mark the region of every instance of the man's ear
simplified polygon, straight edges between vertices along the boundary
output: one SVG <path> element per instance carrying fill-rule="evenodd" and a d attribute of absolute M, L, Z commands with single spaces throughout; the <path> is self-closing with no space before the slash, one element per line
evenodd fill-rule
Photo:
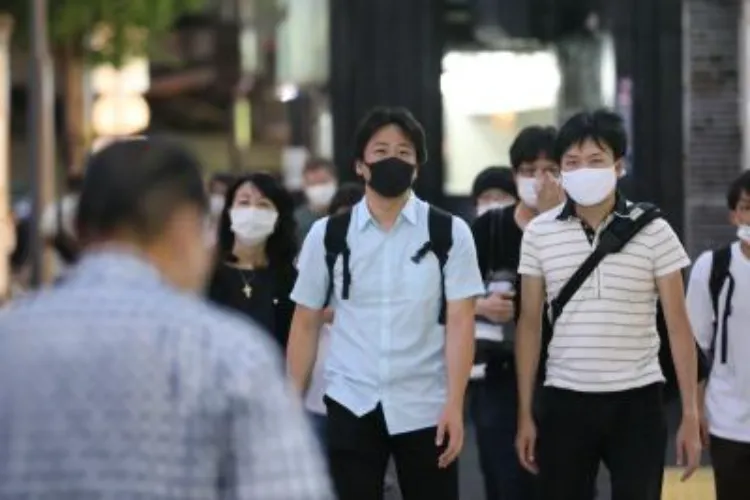
<path fill-rule="evenodd" d="M 354 164 L 355 168 L 355 173 L 360 177 L 364 178 L 364 171 L 366 167 L 365 166 L 363 161 L 359 159 L 356 159 Z"/>
<path fill-rule="evenodd" d="M 615 172 L 618 179 L 619 179 L 623 178 L 626 174 L 625 163 L 625 158 L 621 158 L 615 162 Z"/>

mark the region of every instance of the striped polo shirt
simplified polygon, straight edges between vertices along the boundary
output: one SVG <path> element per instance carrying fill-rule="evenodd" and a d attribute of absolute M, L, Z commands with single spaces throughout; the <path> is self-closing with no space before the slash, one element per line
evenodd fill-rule
<path fill-rule="evenodd" d="M 656 305 L 658 297 L 656 279 L 687 267 L 690 261 L 678 237 L 665 220 L 657 218 L 635 236 L 619 253 L 607 255 L 568 303 L 557 321 L 548 352 L 545 385 L 583 392 L 607 392 L 628 390 L 664 380 L 658 358 L 660 342 L 656 324 Z M 583 222 L 575 216 L 575 206 L 570 201 L 538 216 L 525 228 L 518 274 L 544 278 L 548 301 L 555 296 L 592 251 L 603 228 L 615 217 L 626 216 L 629 203 L 619 195 L 614 211 L 596 231 L 587 230 Z"/>

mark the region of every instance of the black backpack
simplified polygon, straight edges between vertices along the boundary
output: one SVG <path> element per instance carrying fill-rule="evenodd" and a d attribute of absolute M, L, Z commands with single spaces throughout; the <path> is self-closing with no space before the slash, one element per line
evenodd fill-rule
<path fill-rule="evenodd" d="M 709 281 L 709 291 L 714 315 L 713 334 L 710 347 L 711 361 L 715 360 L 715 349 L 718 335 L 721 335 L 721 342 L 720 363 L 725 364 L 727 360 L 727 352 L 728 340 L 727 321 L 732 312 L 732 302 L 735 286 L 735 281 L 730 272 L 731 256 L 731 245 L 712 251 L 712 266 Z M 719 316 L 719 301 L 721 292 L 726 282 L 727 289 L 724 306 L 721 318 Z"/>
<path fill-rule="evenodd" d="M 341 300 L 348 300 L 352 281 L 350 266 L 350 249 L 347 242 L 347 236 L 351 218 L 351 210 L 331 216 L 327 221 L 324 239 L 325 257 L 329 281 L 325 306 L 329 304 L 334 292 L 334 267 L 337 259 L 341 255 L 343 268 L 342 287 L 340 296 Z M 446 305 L 444 268 L 453 243 L 452 232 L 452 214 L 430 205 L 428 215 L 428 224 L 429 238 L 411 258 L 414 263 L 419 263 L 430 251 L 437 257 L 441 278 L 441 306 L 438 320 L 439 324 L 445 325 L 447 303 Z"/>
<path fill-rule="evenodd" d="M 543 318 L 542 349 L 540 360 L 540 377 L 543 377 L 548 348 L 552 338 L 556 321 L 560 316 L 564 308 L 591 273 L 608 254 L 617 253 L 636 235 L 649 224 L 663 215 L 657 206 L 647 203 L 636 203 L 629 208 L 629 217 L 617 217 L 602 231 L 598 245 L 549 304 Z M 656 321 L 660 342 L 659 360 L 665 380 L 665 399 L 673 399 L 679 395 L 678 384 L 670 347 L 667 327 L 660 303 L 658 304 Z M 698 347 L 698 381 L 705 380 L 709 370 L 708 361 Z"/>

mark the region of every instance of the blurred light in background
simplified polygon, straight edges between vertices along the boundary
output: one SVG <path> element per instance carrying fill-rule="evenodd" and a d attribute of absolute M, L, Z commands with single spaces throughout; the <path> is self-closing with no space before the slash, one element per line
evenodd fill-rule
<path fill-rule="evenodd" d="M 118 137 L 132 135 L 140 132 L 147 128 L 150 122 L 151 115 L 149 106 L 143 95 L 150 87 L 150 75 L 148 58 L 135 58 L 128 61 L 118 68 L 108 64 L 99 65 L 92 70 L 91 80 L 93 90 L 98 95 L 92 107 L 92 126 L 96 135 L 100 137 Z"/>
<path fill-rule="evenodd" d="M 145 58 L 133 58 L 126 62 L 119 69 L 110 64 L 101 64 L 92 69 L 91 80 L 93 90 L 98 94 L 142 94 L 148 91 L 150 83 L 149 61 Z"/>
<path fill-rule="evenodd" d="M 614 39 L 610 34 L 604 33 L 600 35 L 601 41 L 601 67 L 602 105 L 611 108 L 616 106 L 617 102 L 617 94 L 618 90 L 617 81 L 616 58 Z"/>
<path fill-rule="evenodd" d="M 276 95 L 278 99 L 282 102 L 288 102 L 293 100 L 297 98 L 299 94 L 299 90 L 297 86 L 289 83 L 285 83 L 278 86 L 276 90 Z"/>
<path fill-rule="evenodd" d="M 277 25 L 276 37 L 277 49 L 276 72 L 276 81 L 302 86 L 327 84 L 329 69 L 329 0 L 276 0 L 281 9 L 286 9 L 286 17 Z"/>
<path fill-rule="evenodd" d="M 443 74 L 441 80 L 441 87 L 444 99 L 449 100 L 453 106 L 469 114 L 480 115 L 491 115 L 555 107 L 560 83 L 560 76 L 554 54 L 546 51 L 527 53 L 519 53 L 507 51 L 470 53 L 450 52 L 443 58 Z"/>
<path fill-rule="evenodd" d="M 488 165 L 509 165 L 509 148 L 519 129 L 531 125 L 556 125 L 558 94 L 561 84 L 561 75 L 556 54 L 552 51 L 515 52 L 505 50 L 484 52 L 449 52 L 444 56 L 441 83 L 444 113 L 444 146 L 446 181 L 445 189 L 448 194 L 462 196 L 469 194 L 475 176 Z"/>
<path fill-rule="evenodd" d="M 98 98 L 95 102 L 92 109 L 92 123 L 95 133 L 99 136 L 126 136 L 140 132 L 148 126 L 150 119 L 150 109 L 145 99 L 140 95 L 105 95 Z"/>

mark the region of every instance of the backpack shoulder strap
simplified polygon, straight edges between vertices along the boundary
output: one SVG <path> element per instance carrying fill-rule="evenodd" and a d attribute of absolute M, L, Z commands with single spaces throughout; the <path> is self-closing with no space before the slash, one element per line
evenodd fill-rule
<path fill-rule="evenodd" d="M 562 313 L 563 309 L 606 255 L 619 252 L 627 243 L 645 227 L 656 219 L 661 217 L 661 212 L 656 206 L 645 203 L 639 203 L 631 206 L 628 216 L 616 216 L 602 232 L 597 246 L 594 250 L 574 273 L 551 302 L 549 308 L 550 322 L 553 326 Z"/>
<path fill-rule="evenodd" d="M 734 290 L 734 281 L 729 271 L 731 262 L 731 245 L 714 250 L 712 253 L 712 265 L 709 280 L 709 289 L 714 316 L 713 331 L 710 347 L 711 354 L 715 357 L 715 350 L 717 339 L 720 332 L 722 337 L 721 350 L 721 362 L 726 364 L 728 339 L 727 330 L 727 320 L 731 313 L 732 306 L 731 303 Z M 719 298 L 725 283 L 729 284 L 727 291 L 722 318 L 719 317 Z"/>
<path fill-rule="evenodd" d="M 431 249 L 438 257 L 442 266 L 447 260 L 448 254 L 453 243 L 452 234 L 453 215 L 439 208 L 430 205 L 428 215 L 428 227 Z"/>
<path fill-rule="evenodd" d="M 447 306 L 445 288 L 445 273 L 444 269 L 453 241 L 452 232 L 453 216 L 449 213 L 430 204 L 428 215 L 429 247 L 438 259 L 441 276 L 441 304 L 439 318 L 439 324 L 444 325 L 447 313 Z"/>
<path fill-rule="evenodd" d="M 340 254 L 343 259 L 343 278 L 342 291 L 341 295 L 344 300 L 348 299 L 351 282 L 351 276 L 349 266 L 350 251 L 347 242 L 347 236 L 349 227 L 351 220 L 351 210 L 342 213 L 331 216 L 327 219 L 324 239 L 325 257 L 329 280 L 325 306 L 329 305 L 334 291 L 334 270 L 335 262 Z"/>
<path fill-rule="evenodd" d="M 721 292 L 727 277 L 729 273 L 729 269 L 731 260 L 731 246 L 727 246 L 712 251 L 712 263 L 709 281 L 709 289 L 715 318 L 718 317 L 718 303 Z"/>

